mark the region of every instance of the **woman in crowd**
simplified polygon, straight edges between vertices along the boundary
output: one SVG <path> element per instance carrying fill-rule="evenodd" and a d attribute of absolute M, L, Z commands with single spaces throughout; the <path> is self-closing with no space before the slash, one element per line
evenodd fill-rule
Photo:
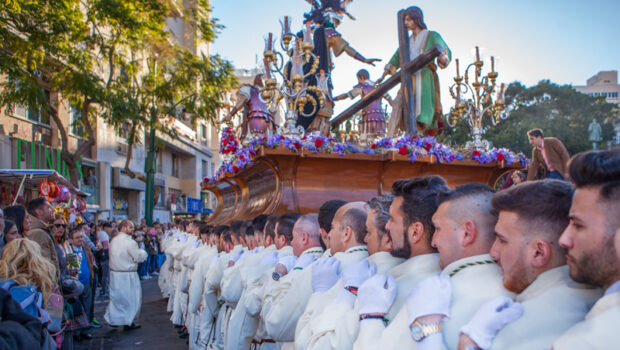
<path fill-rule="evenodd" d="M 70 275 L 67 266 L 67 260 L 64 248 L 63 248 L 66 241 L 66 236 L 67 226 L 65 221 L 63 217 L 57 214 L 51 227 L 51 233 L 54 240 L 56 250 L 58 258 L 59 269 L 61 278 L 62 279 Z"/>
<path fill-rule="evenodd" d="M 49 298 L 55 286 L 55 282 L 52 276 L 56 276 L 56 267 L 50 262 L 42 256 L 39 246 L 36 242 L 23 238 L 19 238 L 8 242 L 4 248 L 2 257 L 0 260 L 0 282 L 5 290 L 7 288 L 15 300 L 21 301 L 25 300 L 32 293 L 38 294 L 33 303 L 25 306 L 23 310 L 37 317 L 46 317 L 41 312 Z"/>
<path fill-rule="evenodd" d="M 9 220 L 5 220 L 4 223 L 3 238 L 3 245 L 6 244 L 11 241 L 21 237 L 21 236 L 18 231 L 17 227 L 13 221 Z"/>
<path fill-rule="evenodd" d="M 26 233 L 30 230 L 30 219 L 28 215 L 25 207 L 21 205 L 17 205 L 13 206 L 9 206 L 4 209 L 5 220 L 9 220 L 13 221 L 16 226 L 18 232 L 22 237 L 26 237 Z"/>

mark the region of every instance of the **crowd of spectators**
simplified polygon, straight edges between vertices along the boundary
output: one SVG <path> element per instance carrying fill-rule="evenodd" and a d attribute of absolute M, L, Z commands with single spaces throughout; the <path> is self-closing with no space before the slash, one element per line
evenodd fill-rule
<path fill-rule="evenodd" d="M 36 198 L 24 205 L 14 205 L 0 209 L 0 309 L 2 324 L 0 332 L 0 348 L 20 348 L 73 349 L 74 342 L 93 338 L 89 330 L 102 326 L 94 315 L 95 299 L 106 301 L 109 297 L 109 256 L 110 242 L 118 232 L 118 221 L 68 222 L 65 217 L 55 212 L 53 206 L 44 198 Z M 139 273 L 143 280 L 157 275 L 166 255 L 160 251 L 159 237 L 163 236 L 166 226 L 156 223 L 149 228 L 143 220 L 137 227 L 133 239 L 150 254 L 148 260 L 140 264 Z"/>

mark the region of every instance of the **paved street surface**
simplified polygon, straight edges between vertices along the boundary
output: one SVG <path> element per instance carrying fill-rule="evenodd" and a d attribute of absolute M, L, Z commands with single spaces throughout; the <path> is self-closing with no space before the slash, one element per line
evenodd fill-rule
<path fill-rule="evenodd" d="M 170 321 L 170 314 L 166 312 L 167 300 L 162 297 L 158 287 L 156 277 L 142 282 L 142 308 L 138 323 L 143 326 L 139 330 L 123 331 L 122 327 L 112 328 L 106 324 L 103 317 L 108 301 L 96 300 L 95 317 L 104 325 L 98 329 L 94 328 L 90 330 L 93 339 L 75 343 L 75 350 L 95 349 L 188 349 L 185 340 L 178 337 L 177 332 Z"/>

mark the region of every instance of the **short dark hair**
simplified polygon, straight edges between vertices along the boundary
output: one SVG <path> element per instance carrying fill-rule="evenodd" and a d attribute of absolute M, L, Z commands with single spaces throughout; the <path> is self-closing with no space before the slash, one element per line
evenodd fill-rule
<path fill-rule="evenodd" d="M 363 244 L 366 233 L 367 233 L 365 223 L 367 216 L 366 212 L 358 208 L 349 208 L 343 215 L 340 222 L 341 230 L 348 226 L 352 229 L 355 234 L 356 241 L 361 244 Z"/>
<path fill-rule="evenodd" d="M 431 242 L 434 231 L 434 227 L 432 223 L 432 217 L 438 207 L 437 196 L 440 192 L 450 190 L 443 178 L 437 175 L 430 175 L 432 176 L 417 177 L 406 179 L 397 180 L 392 186 L 392 194 L 396 197 L 403 197 L 404 199 L 401 209 L 404 213 L 405 223 L 405 229 L 415 222 L 420 222 L 424 226 L 424 230 L 427 235 L 429 244 Z"/>
<path fill-rule="evenodd" d="M 271 237 L 273 241 L 275 238 L 275 227 L 278 216 L 276 215 L 271 215 L 266 219 L 266 223 L 264 229 L 264 233 L 265 237 Z"/>
<path fill-rule="evenodd" d="M 266 214 L 261 214 L 257 216 L 252 220 L 253 231 L 258 231 L 262 233 L 266 224 L 267 218 L 270 217 Z"/>
<path fill-rule="evenodd" d="M 277 235 L 284 235 L 288 243 L 292 242 L 293 237 L 293 233 L 292 233 L 294 225 L 301 215 L 297 213 L 285 213 L 278 218 L 276 222 L 278 226 L 278 230 Z"/>
<path fill-rule="evenodd" d="M 323 229 L 328 233 L 331 229 L 333 219 L 338 209 L 347 203 L 346 201 L 342 200 L 330 200 L 323 203 L 319 209 L 318 213 L 318 217 L 319 227 Z"/>
<path fill-rule="evenodd" d="M 456 200 L 465 197 L 474 195 L 485 194 L 492 195 L 496 192 L 489 186 L 481 183 L 469 183 L 461 185 L 449 190 L 440 192 L 437 197 L 438 206 L 445 202 L 450 201 Z"/>
<path fill-rule="evenodd" d="M 237 221 L 233 221 L 230 225 L 231 234 L 237 239 L 240 239 L 242 231 L 242 229 L 244 234 L 244 222 L 239 220 L 235 220 Z"/>
<path fill-rule="evenodd" d="M 10 231 L 13 226 L 16 226 L 15 222 L 14 222 L 11 220 L 4 220 L 5 225 L 4 228 L 3 232 L 5 236 Z M 17 227 L 16 229 L 19 231 L 19 230 Z"/>
<path fill-rule="evenodd" d="M 544 180 L 527 182 L 496 193 L 492 200 L 493 209 L 498 212 L 505 211 L 517 213 L 522 222 L 528 222 L 535 226 L 535 231 L 543 231 L 552 236 L 556 241 L 560 237 L 569 222 L 569 215 L 574 189 L 570 183 L 564 181 L 549 179 Z"/>
<path fill-rule="evenodd" d="M 537 137 L 544 137 L 544 135 L 542 129 L 538 128 L 534 128 L 536 129 L 532 129 L 527 132 L 528 136 Z"/>
<path fill-rule="evenodd" d="M 42 197 L 37 198 L 33 199 L 32 200 L 28 202 L 27 209 L 28 213 L 34 216 L 36 216 L 34 211 L 39 209 L 47 203 L 46 199 Z"/>
<path fill-rule="evenodd" d="M 375 215 L 373 224 L 377 227 L 377 230 L 379 238 L 382 238 L 386 232 L 385 227 L 389 218 L 389 208 L 392 203 L 394 199 L 394 196 L 390 194 L 387 195 L 379 196 L 370 199 L 367 203 L 370 209 L 375 211 Z"/>
<path fill-rule="evenodd" d="M 214 229 L 214 233 L 219 236 L 221 234 L 227 231 L 229 231 L 229 226 L 225 225 L 219 225 Z"/>
<path fill-rule="evenodd" d="M 23 229 L 23 222 L 27 214 L 25 206 L 19 205 L 15 205 L 13 206 L 9 206 L 4 209 L 4 214 L 5 220 L 9 220 L 13 221 L 19 233 L 23 236 L 26 234 Z"/>
<path fill-rule="evenodd" d="M 106 223 L 105 221 L 102 225 L 102 228 L 112 228 L 112 224 L 111 223 L 106 221 Z"/>
<path fill-rule="evenodd" d="M 253 236 L 254 234 L 254 229 L 252 224 L 252 220 L 245 222 L 245 226 L 244 233 L 243 231 L 244 236 Z"/>
<path fill-rule="evenodd" d="M 366 79 L 367 81 L 370 77 L 369 72 L 365 69 L 361 69 L 357 72 L 356 76 L 361 79 Z"/>
<path fill-rule="evenodd" d="M 569 177 L 573 182 L 577 188 L 596 187 L 600 187 L 599 194 L 599 202 L 606 204 L 607 217 L 609 221 L 610 227 L 614 231 L 620 224 L 620 191 L 620 149 L 612 149 L 614 150 L 596 151 L 592 151 L 578 154 L 572 157 L 569 163 L 568 168 Z"/>

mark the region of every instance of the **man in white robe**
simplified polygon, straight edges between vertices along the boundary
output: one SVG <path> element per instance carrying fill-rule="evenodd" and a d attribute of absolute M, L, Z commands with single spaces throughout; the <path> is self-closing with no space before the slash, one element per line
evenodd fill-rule
<path fill-rule="evenodd" d="M 286 241 L 291 242 L 295 239 L 296 243 L 293 248 L 295 256 L 290 256 L 280 259 L 273 273 L 273 280 L 266 286 L 261 313 L 269 339 L 281 343 L 290 343 L 286 346 L 292 346 L 296 322 L 303 310 L 311 293 L 311 286 L 312 274 L 310 266 L 315 259 L 321 256 L 324 252 L 320 245 L 318 223 L 316 215 L 307 215 L 297 220 L 298 215 L 284 214 L 278 218 L 276 230 L 277 234 L 277 241 Z"/>
<path fill-rule="evenodd" d="M 200 297 L 202 293 L 203 281 L 205 272 L 203 263 L 202 267 L 198 264 L 199 260 L 205 257 L 210 260 L 218 251 L 212 243 L 212 238 L 216 235 L 204 224 L 200 224 L 200 236 L 201 246 L 193 252 L 188 259 L 188 268 L 187 297 L 188 301 L 187 306 L 187 314 L 185 326 L 188 332 L 190 349 L 199 349 L 198 341 L 200 324 Z M 195 295 L 198 288 L 200 288 L 200 295 L 194 296 L 194 300 L 191 299 L 193 290 Z M 195 299 L 198 301 L 198 306 L 196 307 Z M 196 273 L 197 269 L 200 272 Z"/>
<path fill-rule="evenodd" d="M 362 227 L 354 227 L 353 230 L 359 230 L 364 236 L 363 242 L 367 245 L 369 256 L 365 261 L 367 263 L 358 262 L 343 270 L 342 278 L 330 289 L 325 292 L 316 292 L 312 295 L 304 312 L 300 318 L 296 327 L 295 342 L 296 349 L 329 349 L 331 344 L 337 344 L 338 340 L 328 339 L 317 339 L 328 334 L 322 326 L 327 322 L 334 324 L 338 324 L 341 329 L 348 329 L 352 326 L 340 323 L 355 319 L 353 328 L 359 323 L 356 317 L 344 313 L 357 311 L 352 308 L 340 309 L 335 313 L 331 311 L 332 303 L 352 304 L 355 300 L 354 295 L 343 287 L 358 287 L 364 280 L 364 273 L 374 264 L 377 273 L 384 273 L 403 262 L 402 258 L 392 256 L 390 253 L 392 246 L 391 240 L 384 229 L 389 213 L 389 207 L 393 200 L 393 196 L 388 195 L 373 198 L 367 203 L 369 212 Z M 341 334 L 351 339 L 349 349 L 356 337 L 349 334 Z M 315 320 L 325 313 L 325 322 Z M 311 324 L 318 326 L 320 330 L 313 331 Z M 314 337 L 312 347 L 308 346 L 311 337 Z M 336 319 L 335 322 L 326 319 Z"/>
<path fill-rule="evenodd" d="M 243 251 L 243 246 L 238 244 L 238 240 L 229 229 L 222 234 L 223 247 L 225 252 L 220 253 L 216 261 L 212 262 L 205 278 L 205 282 L 203 300 L 204 310 L 203 322 L 210 319 L 212 325 L 208 333 L 212 334 L 209 338 L 208 344 L 217 349 L 223 349 L 224 345 L 224 340 L 222 330 L 222 322 L 225 317 L 226 308 L 222 306 L 223 302 L 220 296 L 221 280 L 224 271 L 228 266 L 232 256 L 239 257 Z M 201 334 L 203 331 L 203 323 L 201 326 Z"/>
<path fill-rule="evenodd" d="M 604 295 L 595 304 L 582 321 L 578 323 L 553 343 L 553 349 L 558 350 L 589 349 L 606 350 L 617 349 L 620 343 L 620 333 L 617 329 L 620 322 L 620 171 L 620 151 L 616 149 L 609 151 L 588 152 L 576 155 L 569 163 L 569 176 L 576 187 L 570 212 L 570 223 L 560 238 L 560 244 L 567 249 L 568 262 L 571 278 L 575 281 L 594 285 L 602 288 Z"/>
<path fill-rule="evenodd" d="M 492 189 L 485 185 L 473 183 L 459 186 L 454 190 L 440 193 L 438 207 L 432 217 L 433 232 L 431 245 L 439 251 L 443 277 L 439 281 L 443 283 L 448 280 L 448 287 L 439 290 L 445 293 L 450 292 L 453 301 L 445 303 L 446 314 L 450 313 L 450 318 L 423 325 L 426 333 L 422 341 L 435 340 L 445 341 L 448 349 L 456 349 L 460 328 L 469 320 L 482 304 L 504 294 L 513 295 L 503 287 L 500 269 L 488 253 L 494 239 L 494 228 L 497 218 L 491 206 Z M 358 291 L 358 298 L 361 319 L 359 335 L 354 345 L 354 349 L 375 349 L 379 346 L 383 349 L 418 349 L 418 343 L 412 338 L 412 323 L 408 309 L 409 302 L 401 308 L 393 320 L 386 327 L 380 316 L 385 314 L 390 307 L 396 291 L 396 286 L 393 278 L 377 275 L 365 282 Z M 406 194 L 419 180 L 413 179 L 411 184 L 403 183 L 399 190 Z M 432 276 L 413 286 L 415 292 L 426 280 L 439 278 Z M 429 299 L 441 298 L 441 294 L 424 296 Z M 393 223 L 391 215 L 387 226 L 390 231 Z M 419 230 L 415 226 L 408 229 L 414 233 Z"/>
<path fill-rule="evenodd" d="M 134 228 L 133 222 L 125 219 L 119 226 L 120 233 L 110 242 L 110 296 L 109 303 L 104 316 L 106 322 L 112 326 L 125 326 L 126 329 L 135 329 L 141 327 L 134 322 L 140 312 L 142 297 L 142 293 L 140 281 L 137 271 L 137 265 L 147 259 L 148 255 L 145 250 L 139 249 L 137 242 L 131 238 Z"/>
<path fill-rule="evenodd" d="M 242 302 L 246 311 L 246 315 L 241 314 L 242 311 L 232 315 L 236 318 L 242 318 L 240 335 L 239 346 L 246 346 L 249 339 L 254 347 L 264 350 L 276 350 L 276 343 L 268 337 L 263 320 L 260 316 L 263 306 L 263 302 L 266 286 L 271 282 L 277 283 L 272 279 L 275 266 L 279 260 L 285 257 L 293 255 L 293 248 L 283 235 L 277 236 L 277 216 L 270 216 L 267 221 L 264 229 L 263 242 L 266 246 L 265 250 L 266 252 L 257 267 L 248 269 L 248 274 L 246 286 L 241 302 Z M 275 247 L 276 252 L 268 252 Z"/>

